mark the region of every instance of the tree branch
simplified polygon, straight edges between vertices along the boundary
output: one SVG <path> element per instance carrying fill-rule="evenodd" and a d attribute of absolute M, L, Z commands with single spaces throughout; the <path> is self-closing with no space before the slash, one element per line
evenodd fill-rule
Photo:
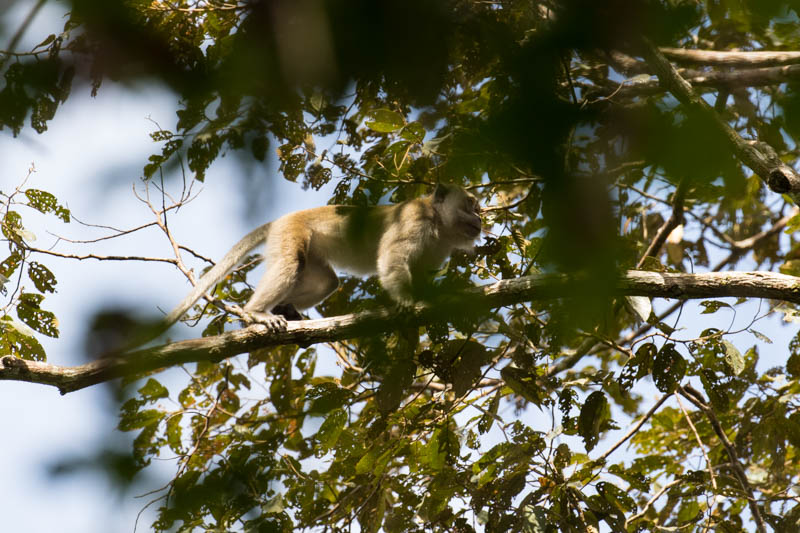
<path fill-rule="evenodd" d="M 667 57 L 679 63 L 702 65 L 733 67 L 761 67 L 800 64 L 800 52 L 796 51 L 718 51 L 674 48 L 662 47 L 658 49 Z"/>
<path fill-rule="evenodd" d="M 55 386 L 64 394 L 117 378 L 136 375 L 182 364 L 204 361 L 217 361 L 254 350 L 289 344 L 312 344 L 368 335 L 378 335 L 398 329 L 398 324 L 413 325 L 429 323 L 468 309 L 494 308 L 529 301 L 552 299 L 580 294 L 584 285 L 590 288 L 591 280 L 582 275 L 552 274 L 539 274 L 473 288 L 451 298 L 451 303 L 432 305 L 420 304 L 409 314 L 384 309 L 315 320 L 290 321 L 285 332 L 271 333 L 261 324 L 215 336 L 177 342 L 116 356 L 104 358 L 79 366 L 67 367 L 25 360 L 7 356 L 0 359 L 0 380 L 14 380 Z M 621 272 L 616 281 L 616 290 L 619 294 L 671 298 L 702 298 L 735 297 L 767 298 L 800 303 L 800 278 L 771 272 L 714 272 L 699 274 L 667 273 L 640 271 Z"/>
<path fill-rule="evenodd" d="M 677 73 L 693 87 L 709 87 L 721 90 L 748 87 L 758 87 L 782 84 L 800 79 L 800 65 L 789 65 L 776 67 L 743 69 L 732 71 L 715 71 L 703 72 L 695 70 L 683 70 Z M 619 98 L 656 94 L 666 89 L 660 80 L 650 80 L 627 79 L 620 85 L 603 87 L 599 89 L 595 86 L 590 84 L 580 85 L 587 89 L 587 95 L 590 99 L 599 95 L 606 99 L 612 96 Z"/>
<path fill-rule="evenodd" d="M 668 237 L 672 231 L 684 222 L 683 212 L 684 208 L 684 202 L 687 185 L 686 180 L 682 180 L 678 185 L 672 198 L 673 208 L 669 217 L 659 229 L 645 252 L 637 263 L 637 268 L 641 268 L 648 257 L 658 257 L 659 252 L 664 245 Z"/>
<path fill-rule="evenodd" d="M 772 150 L 761 150 L 752 143 L 743 140 L 732 127 L 720 118 L 709 104 L 693 92 L 691 85 L 679 75 L 675 69 L 658 49 L 647 39 L 643 38 L 643 54 L 647 62 L 655 72 L 661 83 L 680 102 L 713 123 L 725 135 L 737 157 L 760 177 L 771 190 L 778 193 L 788 193 L 793 196 L 795 203 L 800 203 L 800 176 L 789 166 L 782 162 Z"/>
<path fill-rule="evenodd" d="M 666 57 L 680 64 L 700 66 L 739 67 L 747 69 L 755 69 L 800 64 L 800 52 L 796 51 L 716 51 L 661 47 L 657 49 Z M 612 50 L 607 55 L 608 60 L 612 63 L 615 69 L 628 75 L 648 72 L 647 65 L 620 51 Z"/>
<path fill-rule="evenodd" d="M 701 393 L 693 388 L 689 385 L 686 385 L 677 389 L 682 395 L 704 413 L 708 419 L 715 433 L 724 447 L 728 455 L 734 473 L 741 485 L 746 496 L 751 513 L 756 523 L 757 528 L 759 532 L 766 533 L 767 530 L 752 487 L 749 482 L 745 471 L 739 458 L 734 445 L 730 441 L 712 409 Z"/>

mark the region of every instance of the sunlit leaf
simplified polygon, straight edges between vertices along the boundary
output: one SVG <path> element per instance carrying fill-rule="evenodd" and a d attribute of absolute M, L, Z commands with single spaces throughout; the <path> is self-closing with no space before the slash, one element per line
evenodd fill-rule
<path fill-rule="evenodd" d="M 389 133 L 402 128 L 405 122 L 403 116 L 399 113 L 386 109 L 380 109 L 369 112 L 369 116 L 371 120 L 367 120 L 365 123 L 369 128 L 375 131 L 383 133 Z"/>
<path fill-rule="evenodd" d="M 626 296 L 625 301 L 630 308 L 641 321 L 646 322 L 649 318 L 652 311 L 652 306 L 650 298 L 641 296 Z"/>
<path fill-rule="evenodd" d="M 36 331 L 51 337 L 59 337 L 58 322 L 54 314 L 51 312 L 41 309 L 40 305 L 44 298 L 42 295 L 27 293 L 21 294 L 16 308 L 17 314 L 21 321 Z"/>
<path fill-rule="evenodd" d="M 724 340 L 722 341 L 725 352 L 725 360 L 734 375 L 739 375 L 745 369 L 745 362 L 741 353 L 729 340 Z"/>
<path fill-rule="evenodd" d="M 345 410 L 339 408 L 329 412 L 317 433 L 316 438 L 319 442 L 324 453 L 335 446 L 344 428 L 348 418 Z"/>

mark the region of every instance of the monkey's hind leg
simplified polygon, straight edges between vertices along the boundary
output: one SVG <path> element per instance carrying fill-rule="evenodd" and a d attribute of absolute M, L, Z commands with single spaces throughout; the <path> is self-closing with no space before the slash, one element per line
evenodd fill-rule
<path fill-rule="evenodd" d="M 274 307 L 270 312 L 274 315 L 279 315 L 284 317 L 288 321 L 298 321 L 304 319 L 303 315 L 297 310 L 293 304 L 287 303 L 283 303 L 285 304 L 280 304 Z"/>
<path fill-rule="evenodd" d="M 251 316 L 255 322 L 264 324 L 272 331 L 284 331 L 287 327 L 286 317 L 269 313 L 275 306 L 285 303 L 293 303 L 288 298 L 297 289 L 307 262 L 307 252 L 310 234 L 302 231 L 293 234 L 286 228 L 276 226 L 268 238 L 265 249 L 265 258 L 267 262 L 267 268 L 255 289 L 253 295 L 243 309 Z"/>

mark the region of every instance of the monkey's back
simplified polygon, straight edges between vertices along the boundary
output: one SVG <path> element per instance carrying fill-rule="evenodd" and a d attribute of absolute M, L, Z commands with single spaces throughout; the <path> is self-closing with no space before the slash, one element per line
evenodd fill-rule
<path fill-rule="evenodd" d="M 311 260 L 317 260 L 329 263 L 340 269 L 356 274 L 371 274 L 376 272 L 377 257 L 379 240 L 385 226 L 387 215 L 394 206 L 384 206 L 366 207 L 333 205 L 305 210 L 290 214 L 277 220 L 275 224 L 282 227 L 276 231 L 291 232 L 298 228 L 305 228 L 309 231 L 307 251 Z"/>

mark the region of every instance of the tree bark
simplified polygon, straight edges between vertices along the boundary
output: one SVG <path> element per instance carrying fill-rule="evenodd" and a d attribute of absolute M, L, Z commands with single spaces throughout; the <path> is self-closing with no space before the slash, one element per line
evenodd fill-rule
<path fill-rule="evenodd" d="M 538 274 L 473 288 L 453 297 L 455 304 L 436 306 L 421 304 L 408 314 L 386 309 L 313 320 L 292 321 L 285 332 L 271 334 L 264 326 L 256 325 L 210 337 L 181 341 L 121 355 L 100 359 L 83 365 L 68 367 L 19 359 L 11 356 L 0 358 L 0 380 L 14 380 L 55 386 L 64 394 L 117 378 L 133 376 L 181 364 L 204 361 L 217 361 L 254 350 L 289 344 L 311 344 L 369 335 L 380 335 L 402 326 L 421 325 L 451 314 L 456 307 L 464 309 L 464 301 L 479 308 L 494 308 L 524 302 L 559 298 L 575 293 L 575 287 L 589 281 L 582 275 Z M 614 288 L 617 294 L 682 299 L 733 297 L 776 299 L 800 304 L 800 278 L 771 272 L 714 272 L 698 274 L 664 273 L 632 270 L 619 274 Z"/>
<path fill-rule="evenodd" d="M 662 47 L 658 49 L 668 58 L 679 63 L 712 66 L 739 67 L 761 67 L 800 64 L 800 52 L 796 51 L 716 51 Z"/>
<path fill-rule="evenodd" d="M 712 107 L 693 91 L 691 85 L 681 77 L 659 49 L 646 39 L 642 39 L 643 45 L 643 54 L 647 62 L 656 74 L 661 84 L 679 101 L 688 108 L 697 112 L 716 125 L 728 140 L 737 158 L 755 172 L 771 190 L 780 194 L 788 193 L 796 203 L 800 204 L 800 175 L 791 167 L 782 162 L 773 150 L 761 150 L 753 144 L 742 139 L 734 129 L 719 117 Z"/>

